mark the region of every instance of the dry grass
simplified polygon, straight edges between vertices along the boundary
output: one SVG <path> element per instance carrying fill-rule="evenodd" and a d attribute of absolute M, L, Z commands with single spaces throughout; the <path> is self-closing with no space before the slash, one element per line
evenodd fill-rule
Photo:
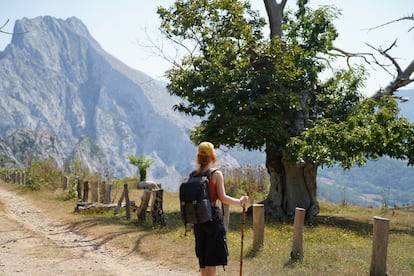
<path fill-rule="evenodd" d="M 252 250 L 253 234 L 251 217 L 247 216 L 244 240 L 243 273 L 247 275 L 369 275 L 372 245 L 372 226 L 373 216 L 382 216 L 390 219 L 390 230 L 387 266 L 389 275 L 414 275 L 414 212 L 397 212 L 393 215 L 391 211 L 329 204 L 322 201 L 320 215 L 311 223 L 306 224 L 304 231 L 304 261 L 300 263 L 290 263 L 290 252 L 292 244 L 293 223 L 267 223 L 265 229 L 265 242 L 262 250 L 258 252 Z M 191 231 L 184 237 L 184 227 L 180 220 L 178 198 L 176 193 L 164 193 L 164 203 L 163 207 L 167 222 L 167 228 L 152 227 L 150 215 L 144 223 L 136 220 L 136 213 L 132 213 L 132 220 L 127 221 L 123 213 L 115 215 L 113 211 L 95 214 L 89 213 L 81 214 L 73 212 L 76 201 L 61 201 L 61 193 L 39 192 L 27 192 L 23 195 L 40 207 L 46 210 L 49 215 L 58 218 L 74 231 L 88 234 L 97 238 L 101 243 L 117 247 L 131 254 L 139 254 L 149 259 L 155 259 L 167 265 L 197 270 L 197 261 L 194 255 L 194 243 Z M 239 275 L 241 235 L 241 216 L 240 209 L 232 205 L 228 238 L 229 252 L 230 250 L 229 264 L 225 271 L 218 267 L 218 275 Z M 130 186 L 130 199 L 135 200 L 138 205 L 142 191 Z M 10 185 L 9 189 L 16 189 Z"/>

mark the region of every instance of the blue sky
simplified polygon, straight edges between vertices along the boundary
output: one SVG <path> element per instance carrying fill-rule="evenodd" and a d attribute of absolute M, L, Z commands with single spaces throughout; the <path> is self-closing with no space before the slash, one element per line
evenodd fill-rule
<path fill-rule="evenodd" d="M 163 73 L 170 65 L 148 48 L 148 36 L 155 42 L 160 41 L 158 30 L 159 20 L 155 10 L 157 6 L 170 6 L 175 0 L 0 0 L 2 9 L 0 13 L 0 26 L 9 19 L 10 23 L 2 30 L 12 32 L 15 21 L 24 17 L 31 18 L 39 16 L 48 15 L 64 19 L 75 16 L 82 20 L 89 30 L 91 34 L 101 45 L 105 50 L 131 67 L 140 70 L 157 79 L 162 79 Z M 311 5 L 315 7 L 319 5 L 335 5 L 342 10 L 342 14 L 336 24 L 340 34 L 335 46 L 351 52 L 364 52 L 371 51 L 364 43 L 386 48 L 397 38 L 398 48 L 391 52 L 393 56 L 398 57 L 402 67 L 406 66 L 414 57 L 414 31 L 408 32 L 409 28 L 414 26 L 414 21 L 403 21 L 372 31 L 367 31 L 367 29 L 401 17 L 414 14 L 414 2 L 410 0 L 318 0 L 310 0 Z M 370 78 L 367 85 L 368 94 L 375 92 L 379 88 L 391 82 L 392 77 L 378 69 L 370 71 Z M 261 11 L 262 16 L 266 17 L 263 0 L 252 0 L 252 6 Z M 11 41 L 11 36 L 0 34 L 0 51 Z M 165 52 L 172 54 L 172 50 L 165 45 Z M 289 0 L 288 5 L 293 6 L 297 1 Z M 414 84 L 409 87 L 414 89 Z"/>

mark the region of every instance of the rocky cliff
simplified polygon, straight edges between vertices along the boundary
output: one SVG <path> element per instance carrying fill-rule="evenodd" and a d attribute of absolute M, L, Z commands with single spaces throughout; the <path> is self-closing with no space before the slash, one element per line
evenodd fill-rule
<path fill-rule="evenodd" d="M 103 50 L 90 34 L 82 22 L 74 17 L 64 20 L 47 16 L 31 19 L 16 20 L 14 32 L 25 34 L 14 35 L 11 42 L 0 55 L 0 126 L 0 153 L 9 165 L 15 163 L 24 164 L 29 156 L 37 155 L 56 158 L 56 164 L 63 164 L 61 160 L 79 157 L 95 172 L 100 173 L 108 165 L 116 177 L 136 174 L 136 168 L 129 164 L 127 156 L 143 154 L 148 158 L 156 160 L 148 172 L 150 178 L 162 183 L 165 188 L 175 190 L 181 177 L 191 171 L 196 149 L 188 139 L 188 131 L 195 124 L 196 120 L 173 111 L 172 107 L 179 99 L 168 94 L 163 83 L 152 79 L 143 73 L 128 67 Z M 222 163 L 238 164 L 231 156 L 219 152 Z M 45 145 L 50 151 L 33 149 L 40 147 L 46 132 L 51 144 Z M 101 152 L 97 155 L 91 155 L 94 146 Z"/>

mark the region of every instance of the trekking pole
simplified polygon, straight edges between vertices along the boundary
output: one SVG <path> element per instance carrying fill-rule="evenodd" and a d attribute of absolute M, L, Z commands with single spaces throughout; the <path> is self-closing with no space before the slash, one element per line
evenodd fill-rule
<path fill-rule="evenodd" d="M 240 261 L 240 276 L 242 276 L 243 257 L 243 247 L 244 237 L 245 219 L 245 205 L 243 204 L 242 216 L 242 220 L 241 237 L 241 244 Z"/>

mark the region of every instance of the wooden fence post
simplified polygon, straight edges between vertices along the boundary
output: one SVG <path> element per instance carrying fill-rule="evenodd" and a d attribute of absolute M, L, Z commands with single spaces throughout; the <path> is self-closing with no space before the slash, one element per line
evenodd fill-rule
<path fill-rule="evenodd" d="M 222 207 L 223 207 L 224 219 L 223 217 L 224 226 L 226 230 L 226 232 L 228 231 L 230 218 L 230 205 L 226 204 L 223 204 Z"/>
<path fill-rule="evenodd" d="M 79 178 L 79 177 L 76 178 L 77 184 L 77 192 L 78 200 L 82 200 L 83 196 L 82 195 L 83 187 L 82 189 L 82 184 Z"/>
<path fill-rule="evenodd" d="M 374 216 L 373 233 L 372 257 L 371 261 L 370 276 L 383 276 L 387 275 L 386 269 L 387 255 L 388 236 L 389 224 L 389 220 L 385 218 Z"/>
<path fill-rule="evenodd" d="M 99 196 L 98 183 L 95 181 L 94 181 L 90 183 L 91 195 L 91 202 L 98 202 L 99 200 Z"/>
<path fill-rule="evenodd" d="M 128 189 L 128 185 L 126 182 L 124 185 L 124 195 L 126 203 L 126 219 L 129 220 L 130 220 L 131 215 L 130 210 L 130 203 Z"/>
<path fill-rule="evenodd" d="M 88 202 L 89 188 L 89 180 L 88 182 L 87 180 L 83 182 L 83 202 Z"/>
<path fill-rule="evenodd" d="M 125 197 L 125 190 L 123 190 L 121 195 L 119 199 L 117 204 L 116 211 L 117 214 L 120 213 L 122 206 L 122 202 Z"/>
<path fill-rule="evenodd" d="M 106 185 L 105 181 L 101 181 L 98 183 L 99 189 L 99 202 L 102 203 L 106 203 L 105 200 L 106 189 Z"/>
<path fill-rule="evenodd" d="M 144 191 L 141 197 L 141 202 L 139 208 L 138 206 L 138 210 L 137 214 L 138 220 L 142 220 L 141 221 L 145 220 L 146 210 L 147 210 L 151 194 L 151 190 L 147 189 L 144 189 Z"/>
<path fill-rule="evenodd" d="M 253 250 L 256 250 L 255 251 L 259 250 L 263 247 L 264 239 L 264 224 L 265 226 L 264 220 L 265 222 L 264 215 L 264 204 L 253 204 L 253 238 L 254 236 L 253 243 Z"/>
<path fill-rule="evenodd" d="M 112 193 L 112 184 L 109 184 L 105 185 L 105 196 L 104 203 L 106 204 L 110 204 L 112 201 L 111 195 Z"/>
<path fill-rule="evenodd" d="M 304 219 L 305 215 L 305 209 L 297 207 L 296 206 L 295 212 L 294 225 L 293 242 L 291 254 L 291 260 L 294 261 L 302 261 L 304 256 L 303 253 L 303 247 L 302 243 L 303 237 Z"/>
<path fill-rule="evenodd" d="M 69 180 L 68 176 L 64 175 L 62 181 L 63 181 L 63 185 L 62 186 L 64 187 L 62 187 L 64 191 L 67 191 L 69 188 Z"/>

